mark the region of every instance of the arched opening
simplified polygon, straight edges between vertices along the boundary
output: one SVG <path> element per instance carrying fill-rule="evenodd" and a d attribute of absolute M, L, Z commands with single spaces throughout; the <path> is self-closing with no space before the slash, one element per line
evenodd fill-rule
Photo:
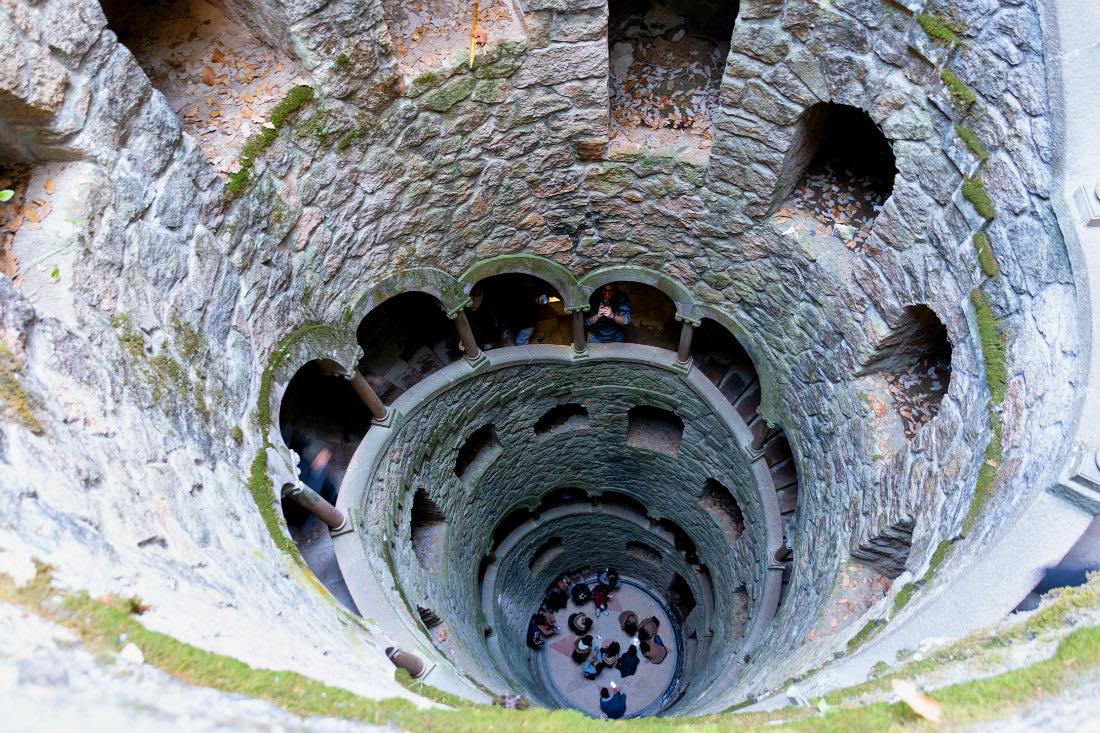
<path fill-rule="evenodd" d="M 2 195 L 5 201 L 0 202 L 0 275 L 13 280 L 20 274 L 14 244 L 16 236 L 26 219 L 25 207 L 29 206 L 35 211 L 34 218 L 41 219 L 38 210 L 43 207 L 35 205 L 33 197 L 28 196 L 33 170 L 31 164 L 5 163 L 0 164 L 0 192 L 10 192 Z"/>
<path fill-rule="evenodd" d="M 457 49 L 466 49 L 469 43 L 472 23 L 471 4 L 444 0 L 425 0 L 413 3 L 402 0 L 381 0 L 383 17 L 393 43 L 394 55 L 404 76 L 414 78 L 431 71 L 438 70 Z M 487 41 L 494 46 L 505 40 L 523 39 L 524 35 L 520 4 L 502 0 L 480 0 L 478 14 L 478 32 L 476 43 L 478 49 L 484 49 Z M 352 63 L 349 58 L 344 65 Z M 337 66 L 342 65 L 338 57 Z"/>
<path fill-rule="evenodd" d="M 713 479 L 708 479 L 706 483 L 703 496 L 700 500 L 700 504 L 721 528 L 730 544 L 736 541 L 744 530 L 745 524 L 743 513 L 738 503 L 730 490 L 719 482 Z"/>
<path fill-rule="evenodd" d="M 442 553 L 446 530 L 445 514 L 424 488 L 416 489 L 411 511 L 410 538 L 413 549 L 420 565 L 424 570 L 435 571 L 442 566 Z"/>
<path fill-rule="evenodd" d="M 685 559 L 689 564 L 694 565 L 699 564 L 700 560 L 697 553 L 697 549 L 695 543 L 685 530 L 676 523 L 671 520 L 666 518 L 661 518 L 657 523 L 658 528 L 668 533 L 672 538 L 672 543 L 675 549 L 684 555 Z"/>
<path fill-rule="evenodd" d="M 607 491 L 600 495 L 599 503 L 603 506 L 610 507 L 616 507 L 624 509 L 640 518 L 644 518 L 648 517 L 648 511 L 645 505 L 640 501 L 628 495 L 619 492 L 611 491 Z"/>
<path fill-rule="evenodd" d="M 661 559 L 661 554 L 655 548 L 643 542 L 631 540 L 626 543 L 626 553 L 631 556 L 652 564 L 659 564 Z"/>
<path fill-rule="evenodd" d="M 859 374 L 877 376 L 884 382 L 886 398 L 900 419 L 905 436 L 912 439 L 924 424 L 930 423 L 938 413 L 942 401 L 950 386 L 952 348 L 946 328 L 932 309 L 925 305 L 912 305 L 905 308 L 898 322 L 878 343 L 875 352 Z"/>
<path fill-rule="evenodd" d="M 718 95 L 740 2 L 669 0 L 612 0 L 608 3 L 609 85 L 612 145 L 614 149 L 684 147 L 705 157 L 713 140 L 713 115 L 718 106 Z"/>
<path fill-rule="evenodd" d="M 239 152 L 250 136 L 260 134 L 271 111 L 293 87 L 307 81 L 298 65 L 281 52 L 267 46 L 225 12 L 220 4 L 202 0 L 161 0 L 154 2 L 134 2 L 130 0 L 102 0 L 101 4 L 110 29 L 129 50 L 154 85 L 164 95 L 170 107 L 178 112 L 184 129 L 191 134 L 221 174 L 236 172 Z"/>
<path fill-rule="evenodd" d="M 710 318 L 703 318 L 694 332 L 691 353 L 693 363 L 722 393 L 731 404 L 736 405 L 752 390 L 759 396 L 759 380 L 756 368 L 747 352 L 729 330 Z M 760 404 L 757 398 L 755 405 Z"/>
<path fill-rule="evenodd" d="M 513 510 L 502 519 L 495 527 L 493 533 L 493 549 L 495 550 L 509 535 L 526 522 L 532 519 L 534 515 L 532 511 L 525 507 L 520 507 Z"/>
<path fill-rule="evenodd" d="M 561 345 L 571 343 L 571 317 L 565 313 L 561 294 L 545 280 L 523 273 L 505 273 L 484 278 L 474 285 L 470 292 L 471 302 L 465 309 L 479 347 L 485 350 L 506 346 L 542 343 Z"/>
<path fill-rule="evenodd" d="M 534 552 L 528 564 L 528 569 L 535 573 L 539 572 L 563 552 L 563 543 L 561 537 L 552 537 L 547 540 L 538 548 Z"/>
<path fill-rule="evenodd" d="M 561 487 L 550 491 L 543 495 L 536 509 L 536 513 L 543 513 L 554 508 L 582 502 L 588 498 L 587 494 L 583 489 L 575 487 Z"/>
<path fill-rule="evenodd" d="M 647 405 L 640 405 L 630 409 L 628 416 L 628 424 L 626 446 L 663 453 L 674 456 L 679 453 L 684 427 L 683 420 L 670 411 Z"/>
<path fill-rule="evenodd" d="M 364 353 L 358 368 L 383 402 L 389 405 L 408 389 L 426 377 L 461 357 L 456 332 L 438 300 L 426 293 L 410 291 L 391 298 L 370 311 L 358 326 L 357 339 Z"/>
<path fill-rule="evenodd" d="M 684 622 L 694 609 L 696 605 L 696 599 L 690 587 L 686 581 L 680 574 L 675 573 L 667 591 L 667 596 L 671 610 L 674 616 L 680 623 Z"/>
<path fill-rule="evenodd" d="M 603 284 L 589 296 L 589 306 L 584 315 L 588 342 L 597 344 L 623 342 L 636 343 L 660 347 L 671 350 L 677 350 L 681 325 L 675 321 L 676 306 L 670 297 L 657 288 L 647 284 L 623 281 Z"/>
<path fill-rule="evenodd" d="M 345 377 L 338 375 L 339 366 L 324 360 L 314 360 L 302 366 L 288 384 L 279 407 L 280 433 L 285 445 L 299 455 L 298 470 L 299 479 L 330 503 L 335 503 L 346 470 L 355 450 L 371 426 L 371 414 Z M 303 558 L 314 573 L 347 608 L 355 608 L 338 566 L 328 526 L 320 519 L 289 499 L 283 499 L 281 505 L 288 530 Z"/>
<path fill-rule="evenodd" d="M 822 101 L 803 112 L 780 175 L 774 206 L 776 217 L 817 236 L 838 238 L 850 249 L 859 251 L 867 240 L 878 213 L 891 193 L 897 171 L 894 153 L 884 133 L 865 111 L 855 107 Z"/>
<path fill-rule="evenodd" d="M 454 469 L 454 473 L 460 478 L 474 481 L 503 450 L 497 438 L 495 427 L 489 423 L 472 432 L 458 451 Z"/>
<path fill-rule="evenodd" d="M 851 552 L 852 557 L 873 568 L 888 579 L 894 579 L 904 571 L 911 549 L 915 524 L 912 517 L 905 516 L 884 528 L 863 542 Z"/>
<path fill-rule="evenodd" d="M 568 403 L 555 406 L 545 413 L 536 423 L 534 427 L 535 434 L 539 436 L 547 436 L 562 432 L 584 429 L 588 427 L 590 423 L 588 411 L 583 405 L 572 403 Z"/>

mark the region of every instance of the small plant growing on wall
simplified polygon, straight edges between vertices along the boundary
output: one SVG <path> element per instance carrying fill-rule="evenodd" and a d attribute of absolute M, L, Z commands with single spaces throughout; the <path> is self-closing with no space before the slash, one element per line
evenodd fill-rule
<path fill-rule="evenodd" d="M 10 189 L 0 189 L 0 203 L 9 202 L 14 196 L 14 190 Z"/>

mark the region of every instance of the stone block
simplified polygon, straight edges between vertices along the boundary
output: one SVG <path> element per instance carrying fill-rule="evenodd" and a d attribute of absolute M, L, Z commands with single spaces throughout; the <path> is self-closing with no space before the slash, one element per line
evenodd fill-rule
<path fill-rule="evenodd" d="M 574 80 L 606 76 L 608 68 L 608 54 L 606 42 L 583 42 L 581 43 L 552 45 L 545 49 L 533 49 L 528 55 L 512 80 L 514 86 L 521 89 L 535 85 L 552 85 Z"/>

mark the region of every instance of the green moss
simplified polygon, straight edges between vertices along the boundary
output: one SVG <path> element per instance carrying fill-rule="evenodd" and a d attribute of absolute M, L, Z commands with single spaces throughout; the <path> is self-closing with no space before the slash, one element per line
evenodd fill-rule
<path fill-rule="evenodd" d="M 281 340 L 274 350 L 269 358 L 268 365 L 262 374 L 257 409 L 257 426 L 265 436 L 271 422 L 271 393 L 276 372 L 282 367 L 290 350 L 303 338 L 312 333 L 323 332 L 335 333 L 335 329 L 325 324 L 317 322 L 309 322 L 298 327 Z"/>
<path fill-rule="evenodd" d="M 1004 399 L 1007 379 L 1007 353 L 1006 337 L 993 313 L 988 300 L 981 290 L 976 288 L 971 293 L 971 301 L 975 311 L 976 321 L 983 352 L 986 379 L 994 406 L 999 406 Z"/>
<path fill-rule="evenodd" d="M 396 668 L 394 677 L 397 682 L 411 691 L 426 698 L 441 704 L 456 708 L 471 707 L 475 704 L 459 696 L 444 691 L 413 679 L 406 669 Z"/>
<path fill-rule="evenodd" d="M 929 562 L 929 566 L 925 574 L 922 578 L 922 584 L 927 584 L 933 580 L 938 570 L 946 559 L 954 549 L 954 543 L 946 540 L 940 542 L 937 546 Z"/>
<path fill-rule="evenodd" d="M 985 232 L 978 232 L 973 235 L 973 240 L 979 265 L 982 272 L 988 277 L 998 277 L 1001 273 L 998 263 L 994 254 L 988 237 Z"/>
<path fill-rule="evenodd" d="M 983 162 L 989 159 L 990 154 L 973 130 L 961 124 L 956 124 L 955 129 L 958 136 L 977 159 Z"/>
<path fill-rule="evenodd" d="M 995 490 L 997 476 L 1002 458 L 1002 448 L 1001 423 L 996 414 L 991 414 L 991 420 L 992 434 L 984 454 L 975 488 L 975 492 L 963 524 L 963 535 L 969 534 L 979 519 L 983 514 Z"/>
<path fill-rule="evenodd" d="M 940 75 L 941 79 L 947 87 L 953 104 L 959 110 L 965 111 L 977 101 L 977 96 L 973 90 L 967 85 L 953 72 L 948 69 L 944 69 Z"/>
<path fill-rule="evenodd" d="M 848 653 L 852 653 L 860 647 L 880 629 L 886 624 L 882 619 L 873 619 L 866 624 L 857 634 L 850 639 L 847 645 L 847 649 Z"/>
<path fill-rule="evenodd" d="M 186 361 L 191 361 L 204 352 L 206 347 L 205 340 L 193 326 L 173 317 L 171 324 L 175 339 L 175 348 L 180 357 Z"/>
<path fill-rule="evenodd" d="M 962 185 L 962 193 L 964 198 L 972 204 L 977 212 L 985 219 L 991 219 L 995 218 L 995 209 L 982 182 L 978 177 L 965 179 Z"/>
<path fill-rule="evenodd" d="M 345 53 L 341 53 L 335 57 L 334 62 L 337 67 L 343 69 L 350 65 L 350 57 Z"/>
<path fill-rule="evenodd" d="M 916 586 L 912 583 L 907 583 L 897 594 L 894 600 L 893 609 L 895 614 L 899 612 L 909 603 L 916 591 Z"/>
<path fill-rule="evenodd" d="M 236 425 L 230 429 L 230 436 L 233 441 L 238 445 L 242 445 L 244 438 L 244 434 L 242 428 Z"/>
<path fill-rule="evenodd" d="M 117 332 L 120 344 L 125 352 L 133 359 L 141 359 L 146 357 L 144 336 L 141 332 L 134 328 L 127 314 L 118 313 L 111 317 L 110 322 Z"/>
<path fill-rule="evenodd" d="M 22 426 L 36 434 L 43 433 L 43 427 L 36 414 L 36 406 L 20 382 L 22 367 L 17 361 L 14 355 L 5 343 L 0 342 L 0 413 L 4 418 Z"/>
<path fill-rule="evenodd" d="M 293 540 L 286 534 L 280 517 L 273 485 L 267 475 L 267 460 L 266 445 L 258 450 L 251 464 L 248 481 L 248 489 L 267 529 L 275 545 L 292 559 L 300 566 L 304 566 L 304 562 Z"/>
<path fill-rule="evenodd" d="M 272 110 L 269 116 L 270 127 L 264 127 L 246 141 L 239 156 L 240 170 L 231 174 L 226 185 L 226 198 L 231 200 L 244 191 L 251 181 L 251 173 L 255 159 L 265 151 L 276 140 L 279 131 L 293 114 L 314 97 L 313 88 L 301 85 L 292 88 L 283 99 Z"/>
<path fill-rule="evenodd" d="M 951 46 L 955 46 L 962 43 L 951 21 L 926 13 L 916 15 L 917 22 L 929 37 L 938 42 Z"/>
<path fill-rule="evenodd" d="M 338 152 L 344 152 L 349 148 L 359 139 L 363 136 L 364 132 L 362 129 L 357 129 L 345 133 L 338 141 L 335 147 Z"/>

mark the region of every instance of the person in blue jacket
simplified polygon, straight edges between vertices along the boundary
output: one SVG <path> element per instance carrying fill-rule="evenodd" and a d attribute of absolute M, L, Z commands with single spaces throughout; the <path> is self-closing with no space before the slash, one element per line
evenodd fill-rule
<path fill-rule="evenodd" d="M 619 290 L 615 284 L 606 284 L 591 296 L 586 322 L 589 332 L 589 339 L 595 343 L 618 343 L 624 341 L 625 326 L 631 323 L 631 307 L 628 297 Z"/>
<path fill-rule="evenodd" d="M 626 711 L 626 695 L 617 689 L 612 695 L 607 688 L 601 688 L 600 697 L 601 695 L 600 705 L 601 711 L 610 719 L 617 719 L 622 718 Z"/>

